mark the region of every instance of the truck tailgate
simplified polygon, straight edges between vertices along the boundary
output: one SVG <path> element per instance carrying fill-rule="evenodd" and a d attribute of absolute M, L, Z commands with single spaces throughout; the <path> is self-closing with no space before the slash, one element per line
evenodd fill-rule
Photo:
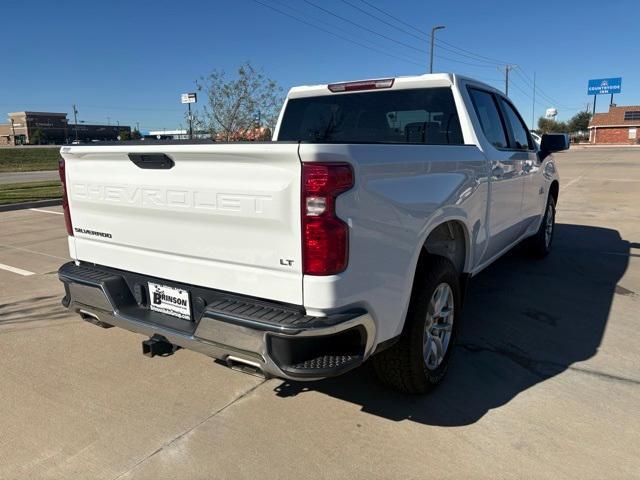
<path fill-rule="evenodd" d="M 74 146 L 62 148 L 61 153 L 65 161 L 67 186 L 74 237 L 70 241 L 72 255 L 75 259 L 181 282 L 290 303 L 302 304 L 300 203 L 300 165 L 297 143 L 252 143 L 247 144 Z M 138 166 L 129 155 L 146 154 L 148 159 L 168 157 L 174 163 L 170 168 L 151 168 Z"/>

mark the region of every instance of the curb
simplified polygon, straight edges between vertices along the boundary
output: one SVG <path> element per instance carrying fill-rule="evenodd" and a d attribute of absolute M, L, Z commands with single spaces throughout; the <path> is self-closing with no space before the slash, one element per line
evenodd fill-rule
<path fill-rule="evenodd" d="M 569 149 L 588 149 L 595 148 L 593 149 L 604 148 L 626 148 L 635 149 L 640 148 L 640 145 L 626 144 L 572 144 Z"/>
<path fill-rule="evenodd" d="M 46 200 L 42 200 L 26 202 L 3 205 L 0 205 L 0 212 L 3 212 L 16 210 L 34 208 L 52 206 L 57 206 L 62 205 L 62 199 L 50 199 Z"/>

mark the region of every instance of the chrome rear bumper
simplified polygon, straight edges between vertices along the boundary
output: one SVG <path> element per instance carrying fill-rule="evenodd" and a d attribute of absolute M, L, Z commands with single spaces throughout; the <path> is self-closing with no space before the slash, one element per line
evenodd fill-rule
<path fill-rule="evenodd" d="M 374 322 L 369 314 L 363 310 L 352 310 L 323 317 L 308 316 L 301 307 L 277 304 L 200 287 L 180 284 L 139 274 L 93 265 L 77 265 L 72 262 L 62 266 L 58 272 L 60 280 L 64 283 L 66 294 L 62 302 L 69 310 L 79 313 L 86 321 L 102 326 L 116 326 L 151 337 L 162 338 L 175 345 L 198 352 L 226 362 L 232 366 L 253 367 L 265 375 L 296 380 L 315 380 L 341 374 L 356 367 L 366 360 L 373 350 L 375 334 Z M 148 308 L 146 286 L 148 281 L 175 285 L 191 291 L 195 321 L 186 321 L 152 311 Z"/>

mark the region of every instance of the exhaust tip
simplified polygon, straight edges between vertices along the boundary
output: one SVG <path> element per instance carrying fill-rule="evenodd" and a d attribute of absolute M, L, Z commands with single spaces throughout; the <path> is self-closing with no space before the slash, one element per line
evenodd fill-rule
<path fill-rule="evenodd" d="M 97 326 L 106 329 L 111 328 L 114 326 L 100 320 L 100 319 L 96 314 L 82 310 L 79 310 L 78 312 L 82 319 L 87 322 Z"/>
<path fill-rule="evenodd" d="M 257 376 L 263 378 L 267 378 L 266 373 L 262 370 L 261 365 L 257 362 L 248 360 L 230 355 L 225 358 L 226 365 L 230 368 L 250 375 Z"/>

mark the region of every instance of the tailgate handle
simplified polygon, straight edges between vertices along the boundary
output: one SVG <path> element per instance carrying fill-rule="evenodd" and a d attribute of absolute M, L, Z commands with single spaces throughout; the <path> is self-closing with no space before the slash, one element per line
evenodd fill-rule
<path fill-rule="evenodd" d="M 129 153 L 128 156 L 130 160 L 140 168 L 145 169 L 171 169 L 175 163 L 168 155 L 161 153 Z"/>

